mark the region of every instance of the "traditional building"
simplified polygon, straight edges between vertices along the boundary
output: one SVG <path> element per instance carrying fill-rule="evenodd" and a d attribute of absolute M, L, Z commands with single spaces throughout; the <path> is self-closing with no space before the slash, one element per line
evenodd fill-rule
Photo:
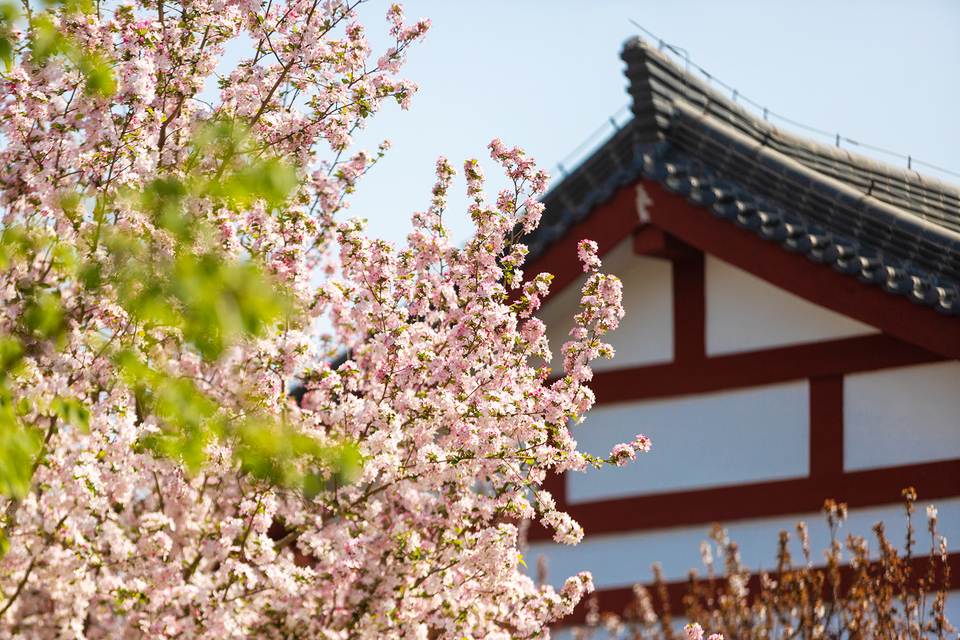
<path fill-rule="evenodd" d="M 902 488 L 915 487 L 923 505 L 936 503 L 956 576 L 960 566 L 960 188 L 786 132 L 754 116 L 637 38 L 623 48 L 635 117 L 548 194 L 542 225 L 528 240 L 531 250 L 525 271 L 554 273 L 554 293 L 542 310 L 553 350 L 558 353 L 578 304 L 583 279 L 575 248 L 582 237 L 598 241 L 605 271 L 619 275 L 624 285 L 625 320 L 610 338 L 617 358 L 596 363 L 593 384 L 598 404 L 573 433 L 583 450 L 606 457 L 613 445 L 642 433 L 652 438 L 653 450 L 627 467 L 554 477 L 548 486 L 559 503 L 585 527 L 585 539 L 576 548 L 554 545 L 543 530 L 532 530 L 529 557 L 546 556 L 551 583 L 583 570 L 592 570 L 604 610 L 617 610 L 631 598 L 631 584 L 651 581 L 651 563 L 660 562 L 676 599 L 689 570 L 701 566 L 700 544 L 712 522 L 721 522 L 741 545 L 742 560 L 754 570 L 775 568 L 777 533 L 802 519 L 810 524 L 815 557 L 827 546 L 827 530 L 819 511 L 826 498 L 848 503 L 851 514 L 842 531 L 870 536 L 872 522 L 885 519 L 891 538 L 903 539 Z"/>

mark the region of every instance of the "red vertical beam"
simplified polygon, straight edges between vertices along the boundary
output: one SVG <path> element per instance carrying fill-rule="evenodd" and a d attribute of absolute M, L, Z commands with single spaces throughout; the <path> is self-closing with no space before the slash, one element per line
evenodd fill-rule
<path fill-rule="evenodd" d="M 556 503 L 557 510 L 564 511 L 568 509 L 566 491 L 566 473 L 547 472 L 542 485 L 543 489 L 549 491 Z"/>
<path fill-rule="evenodd" d="M 674 360 L 678 362 L 696 361 L 705 359 L 706 355 L 705 343 L 706 321 L 704 254 L 700 253 L 693 257 L 673 261 L 673 287 L 674 343 Z"/>
<path fill-rule="evenodd" d="M 810 478 L 840 477 L 843 473 L 844 458 L 843 409 L 843 376 L 830 376 L 810 379 Z"/>

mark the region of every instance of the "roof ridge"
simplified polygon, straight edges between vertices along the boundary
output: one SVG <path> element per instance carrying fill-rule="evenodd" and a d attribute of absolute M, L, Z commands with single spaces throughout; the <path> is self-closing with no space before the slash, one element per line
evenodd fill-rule
<path fill-rule="evenodd" d="M 845 181 L 837 175 L 841 166 L 860 174 L 860 181 L 866 180 L 866 189 L 870 192 L 877 182 L 887 182 L 890 187 L 898 183 L 908 187 L 891 191 L 920 191 L 926 199 L 938 199 L 947 207 L 956 215 L 960 215 L 960 186 L 854 152 L 829 145 L 781 128 L 755 115 L 695 75 L 685 70 L 641 37 L 637 36 L 625 42 L 621 57 L 628 66 L 626 74 L 631 83 L 629 91 L 634 100 L 633 112 L 639 126 L 642 142 L 661 141 L 670 121 L 672 102 L 679 99 L 708 112 L 735 129 L 764 144 L 786 144 L 794 150 L 794 154 L 785 149 L 779 151 L 816 170 L 832 168 L 835 178 L 861 189 L 854 175 Z M 803 155 L 811 155 L 822 160 L 824 167 L 818 168 L 813 160 L 803 161 Z M 892 193 L 889 198 L 896 199 L 898 194 Z M 923 211 L 914 211 L 923 218 Z"/>
<path fill-rule="evenodd" d="M 912 222 L 927 235 L 940 236 L 941 241 L 953 243 L 960 247 L 960 231 L 944 227 L 875 197 L 864 193 L 845 182 L 819 172 L 789 156 L 742 133 L 715 118 L 711 114 L 695 110 L 683 101 L 678 100 L 673 103 L 681 116 L 696 122 L 701 122 L 737 142 L 759 159 L 766 158 L 787 167 L 807 180 L 818 183 L 835 190 L 863 206 L 872 208 L 888 217 L 910 216 Z"/>

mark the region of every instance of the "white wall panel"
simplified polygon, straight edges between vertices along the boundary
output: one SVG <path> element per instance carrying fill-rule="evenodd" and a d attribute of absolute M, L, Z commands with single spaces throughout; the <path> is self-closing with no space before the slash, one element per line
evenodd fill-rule
<path fill-rule="evenodd" d="M 592 571 L 597 589 L 617 588 L 652 582 L 651 564 L 660 561 L 665 580 L 669 582 L 684 580 L 692 568 L 704 574 L 699 544 L 708 538 L 709 525 L 664 529 L 656 531 L 587 537 L 576 547 L 547 542 L 534 543 L 523 553 L 530 572 L 535 572 L 537 558 L 543 554 L 548 562 L 548 582 L 557 587 L 562 586 L 566 578 L 582 571 Z M 802 551 L 795 532 L 796 523 L 801 520 L 807 523 L 811 540 L 811 558 L 815 566 L 824 566 L 822 551 L 829 546 L 829 532 L 823 516 L 817 512 L 792 516 L 750 520 L 726 524 L 729 539 L 739 544 L 742 562 L 753 571 L 775 569 L 777 561 L 777 544 L 779 532 L 785 529 L 791 533 L 790 550 L 796 564 L 802 561 Z M 903 505 L 890 505 L 884 507 L 851 510 L 839 533 L 845 541 L 847 533 L 864 536 L 869 542 L 872 557 L 877 558 L 877 544 L 871 528 L 876 521 L 883 521 L 890 541 L 902 548 L 906 526 Z M 960 552 L 960 498 L 937 501 L 939 532 L 946 537 L 949 552 Z M 918 544 L 916 553 L 926 555 L 929 550 L 929 538 L 925 537 L 924 502 L 919 502 L 914 522 Z M 722 560 L 716 560 L 717 550 L 713 549 L 717 568 L 722 568 Z M 842 561 L 849 562 L 849 555 L 844 549 Z"/>
<path fill-rule="evenodd" d="M 602 405 L 591 410 L 582 424 L 573 426 L 572 433 L 582 450 L 597 456 L 607 457 L 615 444 L 632 441 L 639 432 L 652 439 L 652 450 L 625 467 L 594 469 L 566 475 L 568 502 L 575 503 L 709 486 L 806 476 L 809 472 L 809 386 L 806 380 L 784 384 L 671 399 Z"/>
<path fill-rule="evenodd" d="M 592 365 L 595 371 L 624 368 L 644 364 L 670 362 L 673 356 L 672 268 L 668 260 L 635 255 L 632 250 L 632 239 L 628 237 L 604 256 L 602 272 L 617 275 L 623 283 L 623 304 L 626 314 L 617 330 L 607 335 L 606 340 L 615 348 L 616 356 L 613 360 L 601 359 L 595 360 Z M 552 298 L 537 315 L 547 324 L 547 334 L 554 357 L 551 367 L 556 374 L 563 372 L 562 345 L 569 340 L 568 334 L 573 325 L 573 317 L 578 313 L 581 290 L 586 280 L 584 275 Z M 571 255 L 570 260 L 577 260 L 576 256 Z"/>
<path fill-rule="evenodd" d="M 874 328 L 814 304 L 772 285 L 761 279 L 720 260 L 708 255 L 705 262 L 706 302 L 706 347 L 708 356 L 841 338 L 878 332 Z"/>
<path fill-rule="evenodd" d="M 844 465 L 846 470 L 853 470 L 918 463 L 927 461 L 960 458 L 960 362 L 944 362 L 849 375 L 844 378 Z"/>

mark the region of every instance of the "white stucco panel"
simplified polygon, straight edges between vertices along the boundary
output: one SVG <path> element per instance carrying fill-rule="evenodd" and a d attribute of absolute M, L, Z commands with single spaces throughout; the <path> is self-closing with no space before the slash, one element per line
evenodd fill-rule
<path fill-rule="evenodd" d="M 571 430 L 582 451 L 606 458 L 615 444 L 632 441 L 639 432 L 652 439 L 652 449 L 624 468 L 589 469 L 584 473 L 567 473 L 567 497 L 569 502 L 577 503 L 702 487 L 806 476 L 809 472 L 809 386 L 805 381 L 664 400 L 621 403 L 596 407 L 589 412 L 584 422 Z"/>
<path fill-rule="evenodd" d="M 849 375 L 844 378 L 844 465 L 846 470 L 853 470 L 919 463 L 929 461 L 960 458 L 960 362 L 944 362 Z"/>
<path fill-rule="evenodd" d="M 673 357 L 672 271 L 670 261 L 635 255 L 632 250 L 632 239 L 628 237 L 604 256 L 602 272 L 617 275 L 623 283 L 623 304 L 626 314 L 617 329 L 606 336 L 606 341 L 612 345 L 617 355 L 613 360 L 596 359 L 592 364 L 595 371 L 624 368 L 636 365 L 669 362 Z M 573 317 L 578 313 L 582 287 L 587 279 L 584 275 L 552 298 L 537 314 L 547 325 L 547 335 L 554 358 L 550 365 L 555 373 L 563 372 L 562 345 L 569 340 L 568 335 L 573 326 Z"/>
<path fill-rule="evenodd" d="M 814 304 L 772 285 L 749 273 L 708 255 L 705 262 L 706 324 L 706 347 L 708 356 L 848 337 L 878 332 L 875 328 Z"/>

